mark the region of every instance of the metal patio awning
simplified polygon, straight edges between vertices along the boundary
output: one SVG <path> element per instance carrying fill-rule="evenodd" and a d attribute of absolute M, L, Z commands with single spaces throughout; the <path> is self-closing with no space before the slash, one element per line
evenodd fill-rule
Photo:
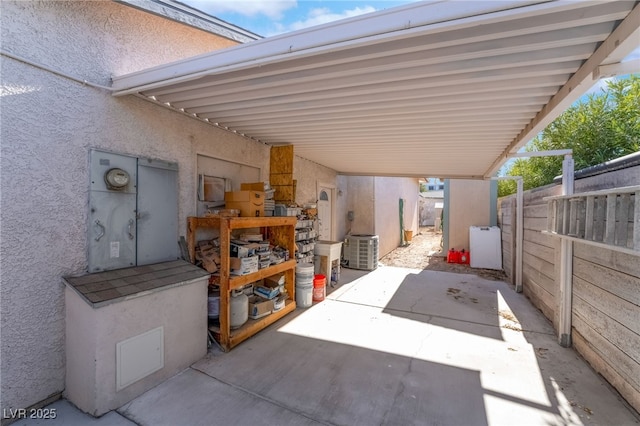
<path fill-rule="evenodd" d="M 113 78 L 114 96 L 134 94 L 270 145 L 294 144 L 295 154 L 343 173 L 358 175 L 481 178 L 494 175 L 501 165 L 595 83 L 594 78 L 629 69 L 629 64 L 619 62 L 640 44 L 640 7 L 636 1 L 437 1 L 415 3 L 256 41 Z"/>

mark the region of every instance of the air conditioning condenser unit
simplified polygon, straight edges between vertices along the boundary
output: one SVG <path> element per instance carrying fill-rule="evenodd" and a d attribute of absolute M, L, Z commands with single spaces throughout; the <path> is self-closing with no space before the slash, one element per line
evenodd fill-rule
<path fill-rule="evenodd" d="M 353 269 L 370 270 L 376 269 L 378 263 L 379 245 L 379 237 L 376 235 L 368 235 L 356 234 L 356 235 L 347 235 L 343 248 L 344 252 L 344 257 L 347 262 L 346 266 Z"/>

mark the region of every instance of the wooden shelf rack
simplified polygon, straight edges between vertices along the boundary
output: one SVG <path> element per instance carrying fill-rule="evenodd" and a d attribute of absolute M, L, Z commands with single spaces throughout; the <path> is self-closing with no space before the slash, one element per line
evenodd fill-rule
<path fill-rule="evenodd" d="M 220 292 L 219 327 L 211 327 L 212 332 L 219 337 L 219 342 L 223 349 L 227 351 L 292 311 L 296 309 L 295 296 L 295 271 L 296 263 L 294 259 L 296 247 L 295 242 L 295 226 L 297 221 L 297 217 L 187 217 L 187 243 L 190 259 L 195 259 L 195 252 L 197 231 L 201 229 L 219 229 L 221 260 L 219 279 Z M 267 316 L 254 320 L 250 319 L 242 326 L 234 330 L 230 329 L 230 294 L 232 290 L 240 288 L 248 284 L 279 273 L 285 273 L 285 287 L 290 297 L 283 308 Z M 280 246 L 289 250 L 290 260 L 261 269 L 254 273 L 240 276 L 230 276 L 230 245 L 232 230 L 259 228 L 265 229 L 271 244 Z"/>

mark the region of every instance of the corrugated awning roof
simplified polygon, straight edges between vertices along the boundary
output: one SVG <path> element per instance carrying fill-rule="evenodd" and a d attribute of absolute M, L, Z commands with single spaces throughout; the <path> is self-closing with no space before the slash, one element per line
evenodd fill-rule
<path fill-rule="evenodd" d="M 493 175 L 505 161 L 593 85 L 597 73 L 615 71 L 620 60 L 640 44 L 640 5 L 631 1 L 542 1 L 438 1 L 416 3 L 257 41 L 114 78 L 115 96 L 136 94 L 268 144 L 294 144 L 296 154 L 345 174 L 390 176 L 487 177 Z"/>

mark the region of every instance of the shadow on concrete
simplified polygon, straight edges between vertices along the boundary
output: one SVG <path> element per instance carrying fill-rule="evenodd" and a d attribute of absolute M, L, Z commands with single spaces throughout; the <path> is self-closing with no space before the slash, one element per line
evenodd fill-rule
<path fill-rule="evenodd" d="M 321 423 L 344 425 L 437 425 L 488 425 L 483 399 L 484 393 L 478 372 L 470 370 L 374 350 L 286 333 L 271 333 L 268 337 L 261 335 L 242 344 L 230 354 L 222 354 L 197 363 L 193 368 L 236 388 L 250 391 L 250 395 L 265 398 L 302 416 Z M 215 395 L 210 395 L 208 403 L 202 406 L 215 407 Z M 162 419 L 173 411 L 166 405 L 167 413 L 160 413 Z M 242 414 L 235 424 L 244 424 Z M 257 358 L 261 360 L 257 368 L 253 366 Z M 218 407 L 225 411 L 232 407 Z M 159 404 L 161 411 L 164 404 Z"/>
<path fill-rule="evenodd" d="M 499 308 L 497 298 L 497 290 L 492 286 L 486 286 L 478 283 L 478 279 L 470 275 L 448 274 L 424 270 L 417 274 L 407 275 L 385 307 L 383 312 L 396 316 L 418 321 L 441 324 L 445 327 L 468 333 L 499 340 L 503 340 L 499 322 Z"/>

